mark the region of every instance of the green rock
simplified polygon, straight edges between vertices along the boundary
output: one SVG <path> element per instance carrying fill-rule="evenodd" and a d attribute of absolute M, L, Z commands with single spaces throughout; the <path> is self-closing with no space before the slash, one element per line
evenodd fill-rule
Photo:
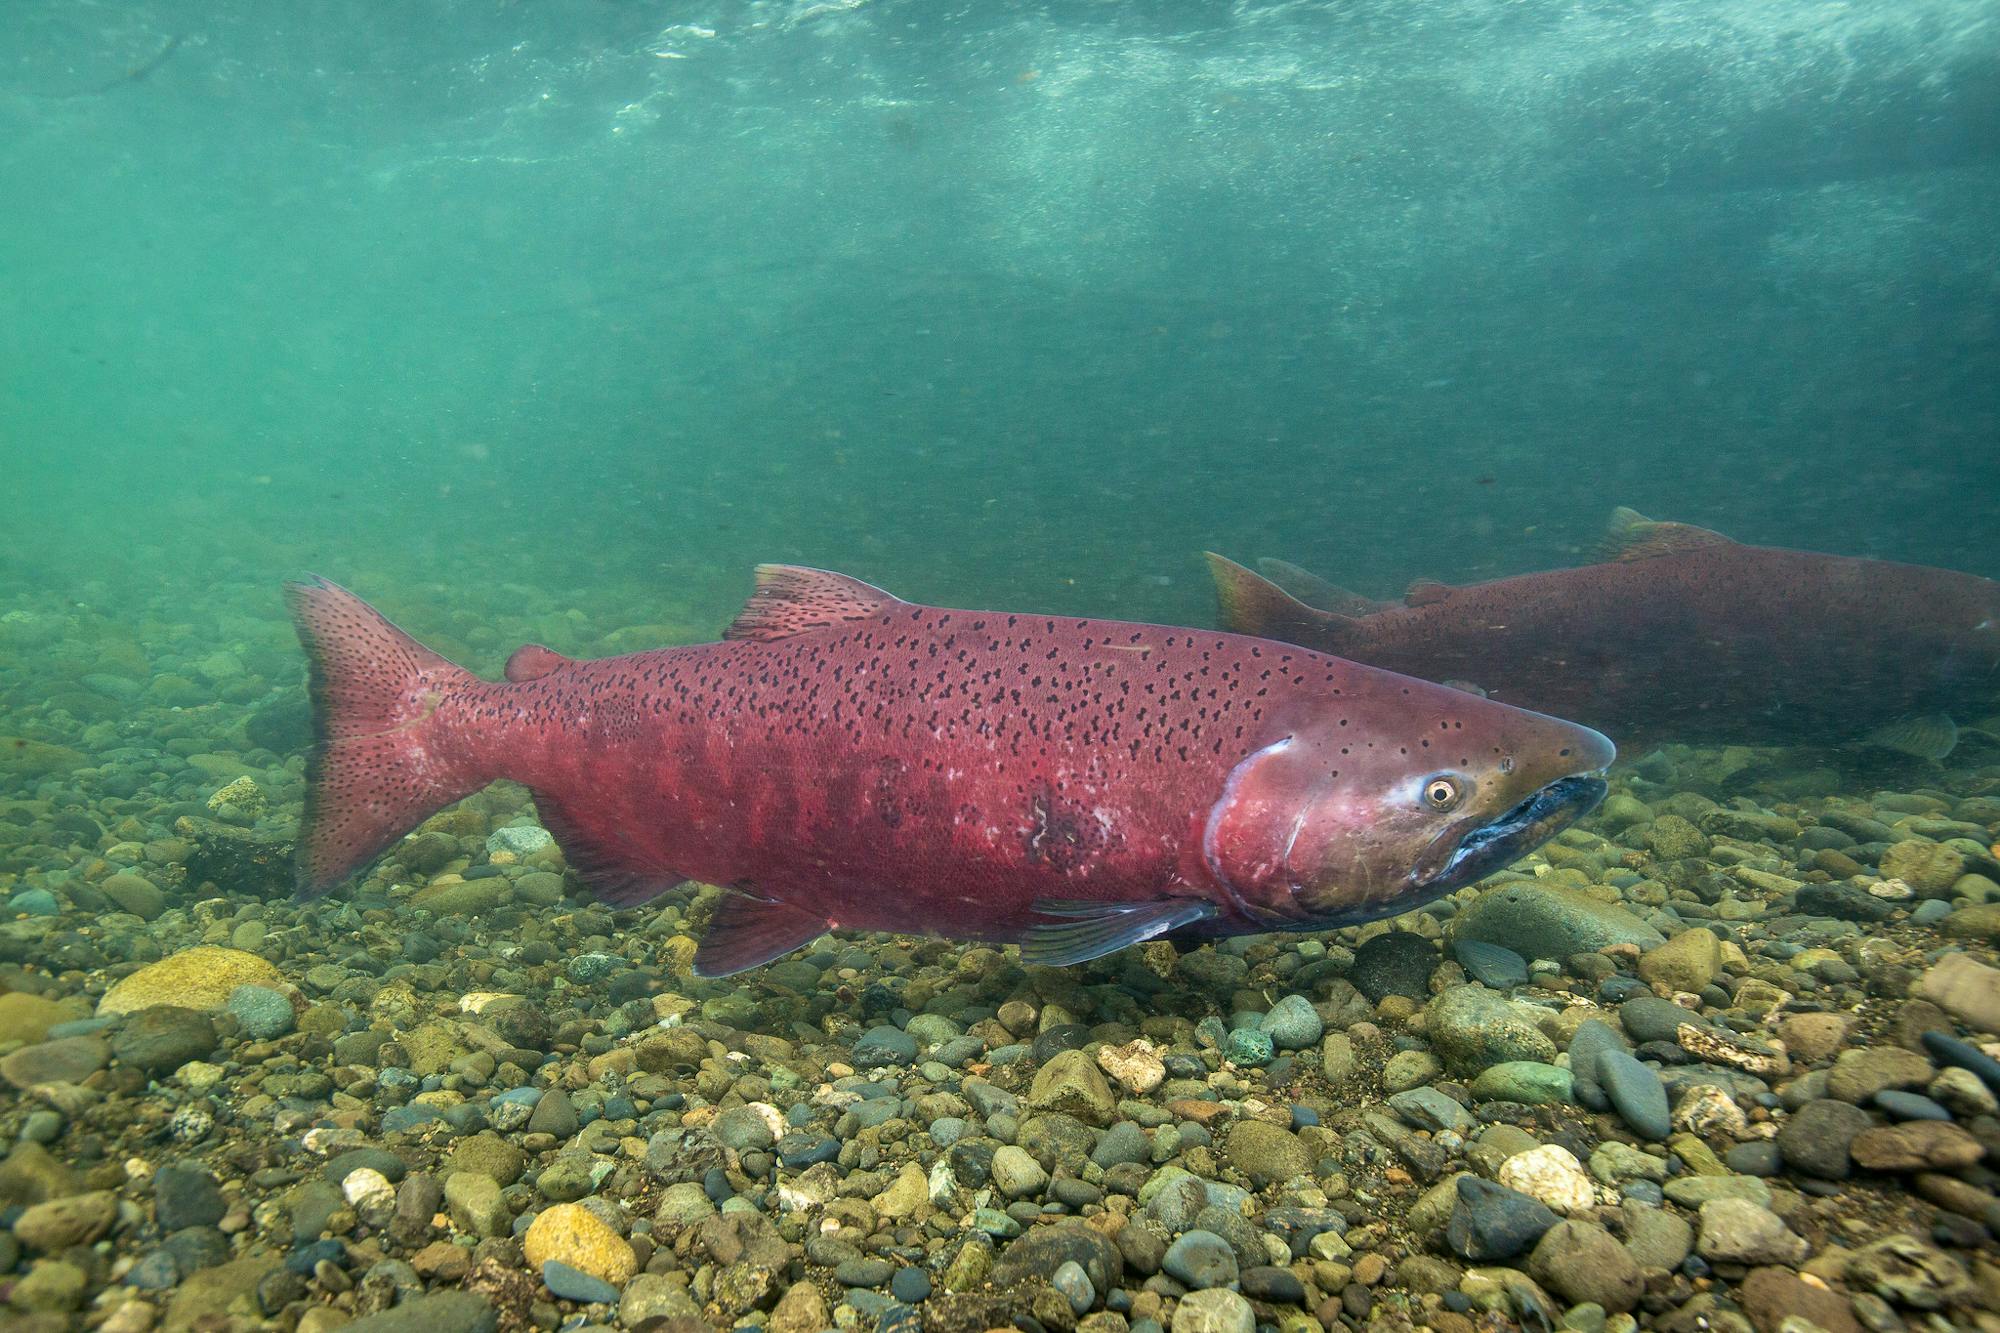
<path fill-rule="evenodd" d="M 663 1193 L 655 1217 L 656 1224 L 672 1227 L 682 1227 L 695 1224 L 717 1211 L 699 1182 L 683 1182 L 668 1187 Z"/>
<path fill-rule="evenodd" d="M 1954 848 L 1923 838 L 1909 838 L 1892 845 L 1881 857 L 1879 867 L 1882 877 L 1902 880 L 1924 897 L 1940 897 L 1948 894 L 1955 883 L 1968 870 L 1965 857 Z"/>
<path fill-rule="evenodd" d="M 1723 807 L 1708 812 L 1701 817 L 1700 830 L 1713 835 L 1731 837 L 1742 841 L 1781 844 L 1792 842 L 1800 836 L 1801 828 L 1795 819 L 1762 810 L 1751 810 Z"/>
<path fill-rule="evenodd" d="M 1638 975 L 1650 984 L 1681 992 L 1698 992 L 1715 980 L 1721 971 L 1722 957 L 1720 941 L 1716 935 L 1705 927 L 1697 927 L 1678 934 L 1671 940 L 1643 954 L 1637 965 Z"/>
<path fill-rule="evenodd" d="M 1594 952 L 1613 945 L 1630 944 L 1644 950 L 1659 946 L 1665 937 L 1623 907 L 1597 899 L 1583 892 L 1540 881 L 1510 881 L 1487 891 L 1452 919 L 1451 938 L 1481 940 L 1511 948 L 1526 958 L 1567 958 L 1570 954 Z"/>
<path fill-rule="evenodd" d="M 1553 1062 L 1556 1052 L 1553 1042 L 1531 1021 L 1500 994 L 1475 985 L 1453 987 L 1432 999 L 1425 1012 L 1425 1031 L 1435 1052 L 1453 1072 L 1468 1077 L 1491 1065 L 1513 1061 Z"/>
<path fill-rule="evenodd" d="M 1951 913 L 1938 926 L 1939 932 L 1949 938 L 1990 942 L 2000 941 L 2000 903 L 1979 903 Z"/>
<path fill-rule="evenodd" d="M 226 1317 L 234 1303 L 244 1302 L 243 1312 L 255 1317 L 255 1289 L 263 1277 L 280 1264 L 281 1256 L 268 1254 L 238 1260 L 189 1274 L 180 1283 L 168 1304 L 161 1327 L 164 1333 L 185 1333 L 197 1324 L 221 1326 L 229 1322 Z M 439 1328 L 426 1333 L 444 1333 Z"/>
<path fill-rule="evenodd" d="M 459 1042 L 456 1028 L 441 1019 L 421 1024 L 397 1038 L 409 1057 L 409 1068 L 420 1077 L 444 1073 L 452 1062 L 467 1053 Z"/>
<path fill-rule="evenodd" d="M 9 1303 L 21 1309 L 34 1312 L 73 1312 L 81 1306 L 88 1278 L 83 1270 L 69 1263 L 54 1258 L 35 1261 L 28 1274 L 13 1281 L 7 1297 Z"/>
<path fill-rule="evenodd" d="M 1617 1140 L 1607 1140 L 1592 1152 L 1588 1163 L 1591 1174 L 1607 1185 L 1622 1185 L 1634 1180 L 1663 1181 L 1666 1177 L 1666 1161 Z"/>
<path fill-rule="evenodd" d="M 1653 821 L 1641 836 L 1648 850 L 1661 860 L 1675 860 L 1704 856 L 1710 851 L 1710 839 L 1693 823 L 1679 815 L 1663 814 Z"/>
<path fill-rule="evenodd" d="M 167 896 L 148 879 L 131 871 L 121 871 L 110 876 L 96 887 L 123 910 L 148 921 L 155 919 L 166 909 Z"/>
<path fill-rule="evenodd" d="M 1570 1072 L 1551 1064 L 1531 1061 L 1510 1061 L 1493 1065 L 1480 1073 L 1469 1086 L 1475 1101 L 1505 1101 L 1536 1105 L 1552 1105 L 1565 1103 L 1571 1099 L 1573 1088 Z"/>
<path fill-rule="evenodd" d="M 594 1190 L 596 1182 L 592 1171 L 594 1160 L 591 1155 L 567 1150 L 558 1155 L 554 1161 L 542 1169 L 536 1178 L 535 1187 L 542 1197 L 554 1203 L 567 1203 L 586 1197 Z"/>
<path fill-rule="evenodd" d="M 71 748 L 16 736 L 0 736 L 0 778 L 9 780 L 37 778 L 69 771 L 87 762 L 86 756 Z"/>
<path fill-rule="evenodd" d="M 520 1179 L 526 1164 L 526 1152 L 512 1143 L 489 1130 L 460 1141 L 449 1156 L 447 1169 L 452 1172 L 465 1171 L 489 1176 L 504 1187 Z"/>
<path fill-rule="evenodd" d="M 1303 1142 L 1288 1130 L 1262 1121 L 1246 1120 L 1233 1124 L 1221 1141 L 1223 1158 L 1259 1188 L 1310 1173 L 1312 1165 L 1311 1157 Z"/>
<path fill-rule="evenodd" d="M 432 884 L 420 890 L 409 899 L 411 908 L 421 908 L 439 916 L 477 916 L 492 912 L 508 904 L 512 897 L 511 885 L 502 877 L 490 877 L 480 879 Z"/>
<path fill-rule="evenodd" d="M 501 1183 L 491 1176 L 469 1170 L 457 1170 L 446 1179 L 444 1189 L 446 1206 L 454 1224 L 462 1230 L 483 1239 L 510 1234 L 512 1218 L 503 1201 Z"/>
<path fill-rule="evenodd" d="M 0 995 L 0 1042 L 13 1041 L 32 1043 L 41 1041 L 51 1026 L 69 1021 L 79 1016 L 62 1005 L 38 995 L 25 992 L 8 992 Z"/>
<path fill-rule="evenodd" d="M 497 1312 L 484 1298 L 467 1291 L 442 1290 L 402 1300 L 388 1310 L 365 1316 L 343 1326 L 345 1333 L 494 1333 L 498 1320 Z"/>
<path fill-rule="evenodd" d="M 0 1207 L 26 1206 L 75 1192 L 78 1186 L 70 1170 L 39 1144 L 28 1140 L 19 1140 L 4 1161 L 0 1161 Z"/>
<path fill-rule="evenodd" d="M 983 1284 L 993 1264 L 994 1254 L 991 1244 L 979 1236 L 974 1236 L 961 1245 L 943 1274 L 940 1285 L 948 1292 L 959 1293 L 973 1291 Z"/>
<path fill-rule="evenodd" d="M 1024 1103 L 1031 1109 L 1064 1114 L 1098 1127 L 1108 1126 L 1116 1115 L 1116 1101 L 1103 1074 L 1091 1058 L 1079 1050 L 1066 1050 L 1055 1055 L 1037 1072 Z"/>
<path fill-rule="evenodd" d="M 1744 1199 L 1768 1207 L 1772 1198 L 1770 1187 L 1760 1178 L 1736 1175 L 1687 1175 L 1673 1178 L 1665 1183 L 1664 1190 L 1667 1198 L 1681 1207 L 1698 1210 L 1703 1203 L 1718 1199 Z"/>

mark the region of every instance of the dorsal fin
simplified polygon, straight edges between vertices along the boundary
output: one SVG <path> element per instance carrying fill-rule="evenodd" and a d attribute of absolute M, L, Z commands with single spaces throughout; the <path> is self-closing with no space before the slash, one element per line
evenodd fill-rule
<path fill-rule="evenodd" d="M 756 588 L 741 611 L 722 636 L 729 640 L 773 641 L 843 623 L 872 618 L 889 607 L 901 604 L 898 599 L 875 587 L 842 574 L 797 566 L 766 564 L 755 567 Z"/>
<path fill-rule="evenodd" d="M 1456 590 L 1450 586 L 1434 579 L 1420 578 L 1410 584 L 1403 598 L 1405 606 L 1414 608 L 1434 604 L 1449 599 Z"/>
<path fill-rule="evenodd" d="M 1612 514 L 1598 552 L 1601 559 L 1609 561 L 1630 561 L 1704 548 L 1734 544 L 1730 538 L 1714 531 L 1687 524 L 1651 520 L 1628 507 L 1620 506 Z"/>
<path fill-rule="evenodd" d="M 530 643 L 517 648 L 509 657 L 504 668 L 505 680 L 516 683 L 541 679 L 574 660 L 542 645 Z"/>
<path fill-rule="evenodd" d="M 1353 618 L 1309 606 L 1290 595 L 1276 583 L 1216 553 L 1204 553 L 1215 583 L 1223 628 L 1235 633 L 1299 642 L 1301 634 L 1316 645 L 1351 624 Z"/>
<path fill-rule="evenodd" d="M 1297 599 L 1315 608 L 1349 616 L 1365 616 L 1387 608 L 1390 604 L 1366 597 L 1328 581 L 1290 562 L 1265 556 L 1257 561 L 1258 570 Z"/>

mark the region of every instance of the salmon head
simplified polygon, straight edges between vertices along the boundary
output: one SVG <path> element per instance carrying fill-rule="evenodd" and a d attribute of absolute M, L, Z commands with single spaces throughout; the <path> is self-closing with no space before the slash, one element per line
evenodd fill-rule
<path fill-rule="evenodd" d="M 1286 702 L 1277 737 L 1237 763 L 1207 817 L 1201 846 L 1208 868 L 1244 917 L 1271 931 L 1328 928 L 1403 913 L 1492 873 L 1529 852 L 1595 808 L 1607 790 L 1602 774 L 1616 755 L 1611 741 L 1592 729 L 1423 681 L 1341 662 L 1346 671 Z"/>

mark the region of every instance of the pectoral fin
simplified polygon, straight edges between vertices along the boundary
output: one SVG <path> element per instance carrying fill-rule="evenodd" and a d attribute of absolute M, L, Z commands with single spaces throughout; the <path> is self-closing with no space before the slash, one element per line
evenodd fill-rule
<path fill-rule="evenodd" d="M 1022 961 L 1036 965 L 1061 966 L 1088 961 L 1217 915 L 1217 908 L 1211 903 L 1181 899 L 1134 902 L 1079 900 L 1038 900 L 1033 904 L 1035 912 L 1062 920 L 1030 928 L 1021 946 Z"/>
<path fill-rule="evenodd" d="M 1959 730 L 1952 718 L 1943 713 L 1898 719 L 1875 729 L 1865 738 L 1866 743 L 1932 761 L 1942 761 L 1958 744 Z"/>
<path fill-rule="evenodd" d="M 724 977 L 765 964 L 817 938 L 830 928 L 827 919 L 785 904 L 733 894 L 724 898 L 695 954 L 693 972 L 704 979 Z"/>

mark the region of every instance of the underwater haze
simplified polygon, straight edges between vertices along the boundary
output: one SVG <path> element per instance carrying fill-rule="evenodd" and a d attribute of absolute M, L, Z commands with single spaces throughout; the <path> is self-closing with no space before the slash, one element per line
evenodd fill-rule
<path fill-rule="evenodd" d="M 523 1330 L 953 1333 L 2000 1332 L 2000 13 L 1990 0 L 709 0 L 5 0 L 0 34 L 0 1333 L 513 1333 Z M 1256 558 L 1281 557 L 1312 609 L 1268 595 Z"/>
<path fill-rule="evenodd" d="M 1619 503 L 1755 540 L 2000 572 L 1993 512 L 2000 35 L 1985 4 L 1929 0 L 1887 4 L 801 4 L 17 5 L 0 67 L 0 174 L 19 203 L 0 219 L 9 569 L 19 578 L 207 579 L 227 561 L 393 586 L 434 578 L 474 605 L 511 579 L 725 616 L 756 560 L 793 560 L 851 571 L 910 596 L 1188 620 L 1209 610 L 1200 548 L 1277 552 L 1368 591 L 1566 563 Z"/>

